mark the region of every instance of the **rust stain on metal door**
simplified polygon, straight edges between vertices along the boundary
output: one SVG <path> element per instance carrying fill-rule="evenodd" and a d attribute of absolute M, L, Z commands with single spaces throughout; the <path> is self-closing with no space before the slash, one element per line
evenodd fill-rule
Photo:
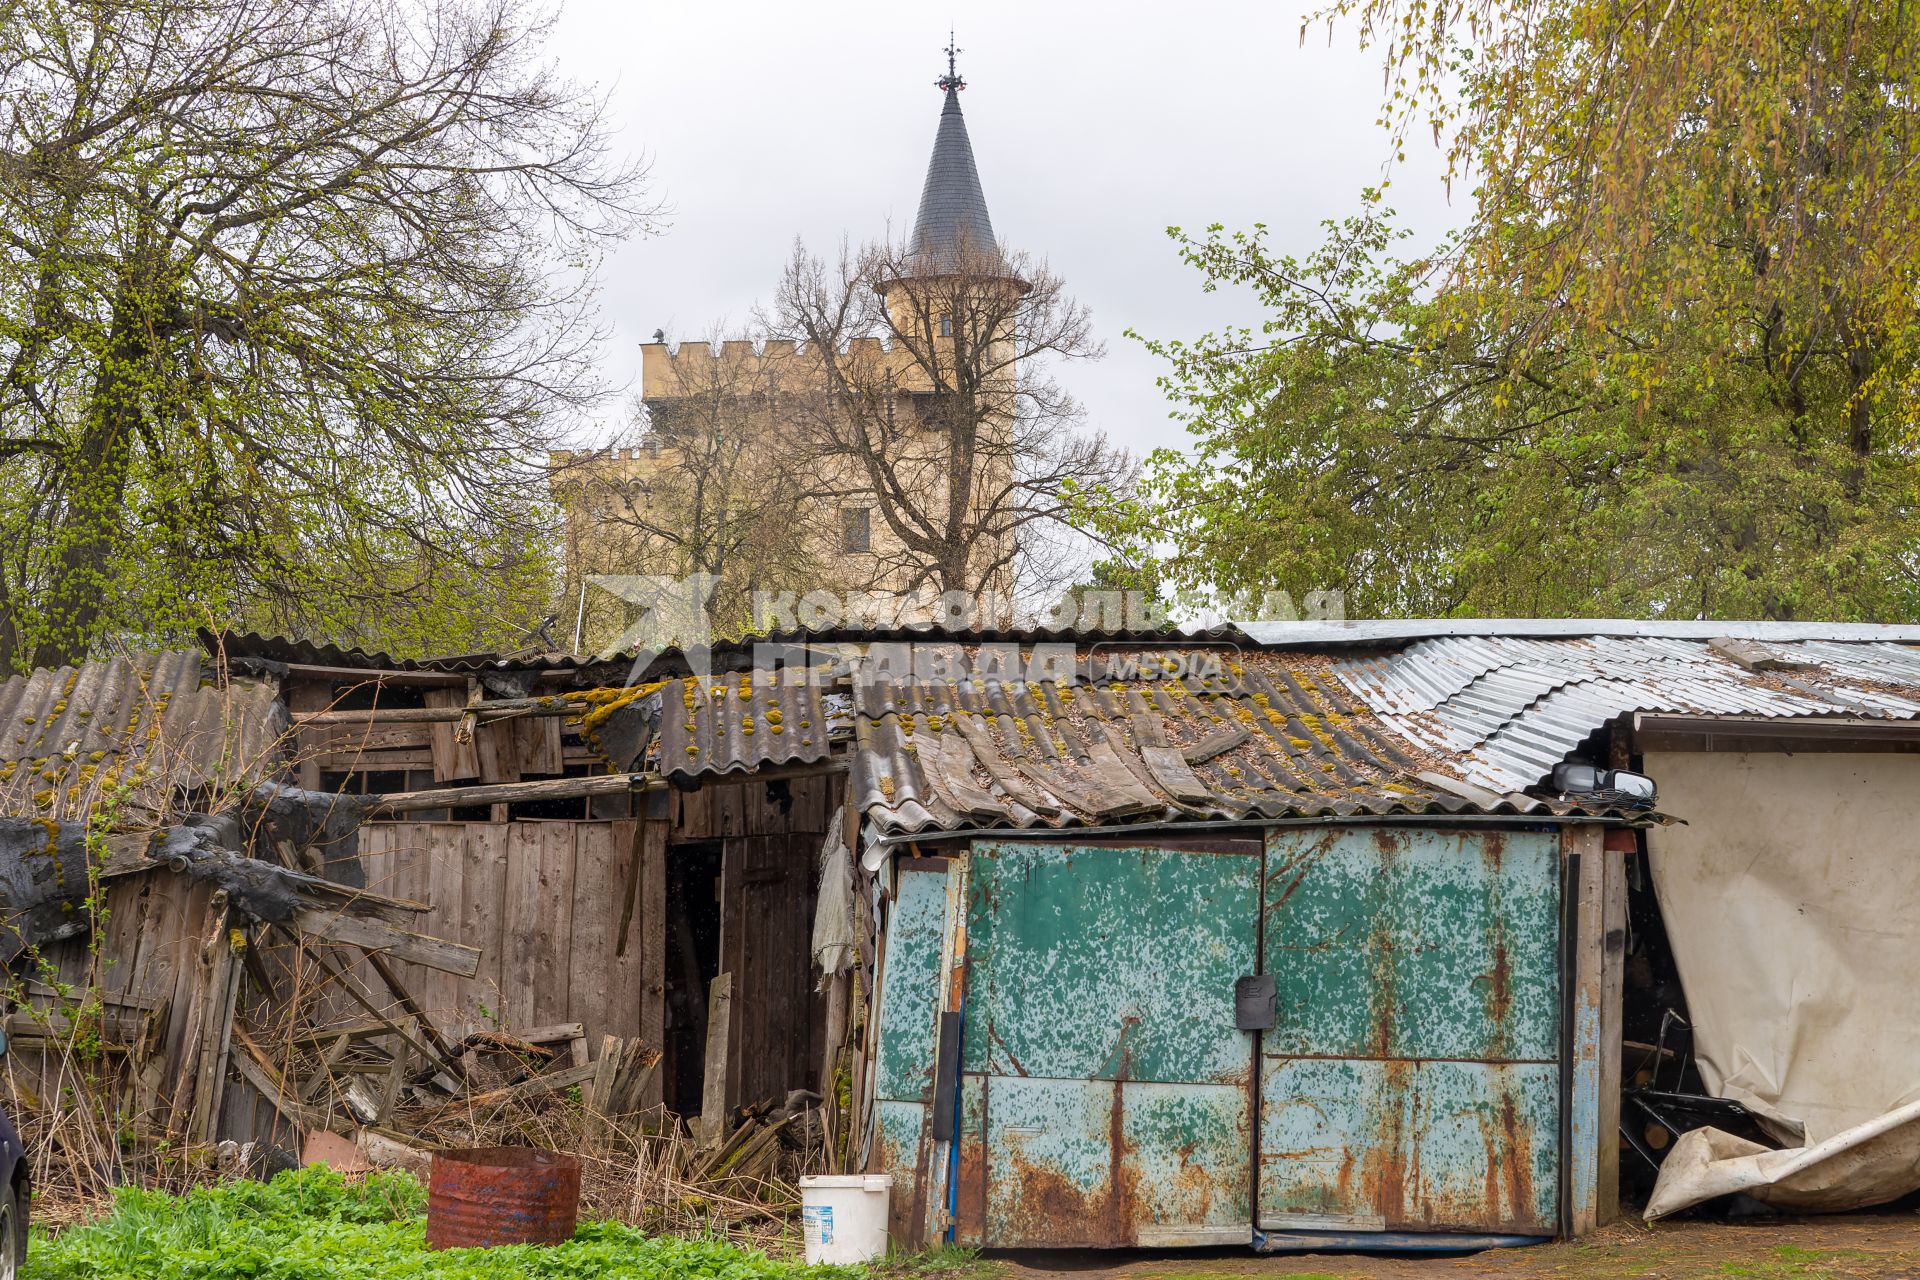
<path fill-rule="evenodd" d="M 1559 860 L 1551 833 L 1350 828 L 1275 832 L 1269 840 L 1264 959 L 1278 986 L 1276 1025 L 1265 1037 L 1261 1070 L 1260 1225 L 1271 1228 L 1323 1227 L 1356 1230 L 1459 1230 L 1553 1235 L 1558 1198 L 1559 1038 Z"/>
<path fill-rule="evenodd" d="M 1243 1241 L 1250 1236 L 1251 1037 L 1234 1029 L 1233 981 L 1254 970 L 1260 855 L 1008 842 L 975 846 L 968 923 L 969 950 L 958 1215 L 960 1238 L 990 1247 L 1143 1245 Z"/>

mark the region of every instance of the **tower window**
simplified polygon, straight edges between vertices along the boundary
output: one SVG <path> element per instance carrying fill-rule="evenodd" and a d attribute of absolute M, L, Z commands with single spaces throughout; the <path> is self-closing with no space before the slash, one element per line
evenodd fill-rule
<path fill-rule="evenodd" d="M 952 337 L 952 318 L 950 313 L 942 313 L 939 318 L 939 333 L 941 337 Z"/>
<path fill-rule="evenodd" d="M 862 507 L 841 508 L 843 552 L 868 552 L 871 548 L 870 508 Z"/>

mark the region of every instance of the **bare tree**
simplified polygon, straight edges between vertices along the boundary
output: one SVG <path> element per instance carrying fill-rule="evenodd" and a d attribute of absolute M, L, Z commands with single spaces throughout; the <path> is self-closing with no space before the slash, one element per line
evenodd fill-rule
<path fill-rule="evenodd" d="M 208 611 L 243 614 L 258 599 L 338 636 L 381 607 L 383 565 L 398 565 L 409 589 L 440 574 L 420 567 L 463 558 L 468 536 L 495 547 L 528 517 L 548 444 L 594 395 L 583 283 L 597 247 L 644 222 L 639 170 L 610 158 L 598 100 L 556 79 L 539 58 L 544 27 L 508 0 L 0 0 L 0 546 L 0 665 L 72 659 L 113 629 L 165 632 Z"/>
<path fill-rule="evenodd" d="M 869 503 L 878 520 L 871 547 L 878 585 L 896 591 L 1009 591 L 1020 577 L 1042 592 L 1063 567 L 1054 560 L 1062 542 L 1037 535 L 1069 517 L 1079 494 L 1130 482 L 1131 462 L 1095 432 L 1081 430 L 1081 409 L 1053 376 L 1057 364 L 1100 356 L 1087 309 L 1069 297 L 1060 278 L 1026 255 L 971 251 L 964 244 L 934 265 L 910 251 L 882 245 L 842 253 L 832 266 L 797 245 L 765 324 L 777 338 L 793 341 L 821 393 L 793 407 L 797 446 L 812 451 L 824 498 Z"/>
<path fill-rule="evenodd" d="M 823 544 L 809 533 L 824 518 L 813 478 L 778 449 L 781 408 L 797 399 L 782 386 L 795 367 L 777 354 L 757 355 L 740 342 L 726 343 L 716 359 L 709 343 L 683 344 L 669 384 L 649 387 L 645 401 L 635 400 L 628 431 L 611 449 L 565 456 L 555 474 L 555 489 L 569 510 L 569 577 L 597 574 L 711 575 L 719 583 L 706 608 L 717 635 L 738 636 L 755 626 L 754 593 L 803 591 L 818 584 L 824 572 Z"/>

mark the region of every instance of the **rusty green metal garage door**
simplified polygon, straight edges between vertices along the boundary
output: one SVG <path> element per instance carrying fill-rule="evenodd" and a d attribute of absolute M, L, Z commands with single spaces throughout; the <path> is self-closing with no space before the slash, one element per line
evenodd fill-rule
<path fill-rule="evenodd" d="M 1224 853 L 1006 842 L 976 844 L 970 866 L 966 996 L 955 1216 L 960 1241 L 991 1247 L 1247 1242 L 1250 1236 L 1252 1036 L 1234 1029 L 1235 979 L 1254 971 L 1261 854 L 1253 841 Z"/>
<path fill-rule="evenodd" d="M 1277 983 L 1276 1024 L 1262 1036 L 1258 1225 L 1269 1230 L 1436 1231 L 1554 1235 L 1558 1203 L 1560 870 L 1557 840 L 1551 833 L 1349 828 L 1283 830 L 1269 836 L 1264 901 L 1263 965 Z"/>

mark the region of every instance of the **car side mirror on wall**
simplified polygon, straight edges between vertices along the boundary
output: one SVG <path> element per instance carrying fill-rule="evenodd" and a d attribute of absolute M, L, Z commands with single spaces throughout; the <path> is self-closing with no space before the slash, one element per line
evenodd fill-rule
<path fill-rule="evenodd" d="M 1657 787 L 1655 781 L 1647 775 L 1619 769 L 1605 769 L 1588 762 L 1574 760 L 1561 762 L 1555 766 L 1551 778 L 1551 789 L 1562 795 L 1594 796 L 1631 807 L 1651 807 L 1657 799 Z"/>

